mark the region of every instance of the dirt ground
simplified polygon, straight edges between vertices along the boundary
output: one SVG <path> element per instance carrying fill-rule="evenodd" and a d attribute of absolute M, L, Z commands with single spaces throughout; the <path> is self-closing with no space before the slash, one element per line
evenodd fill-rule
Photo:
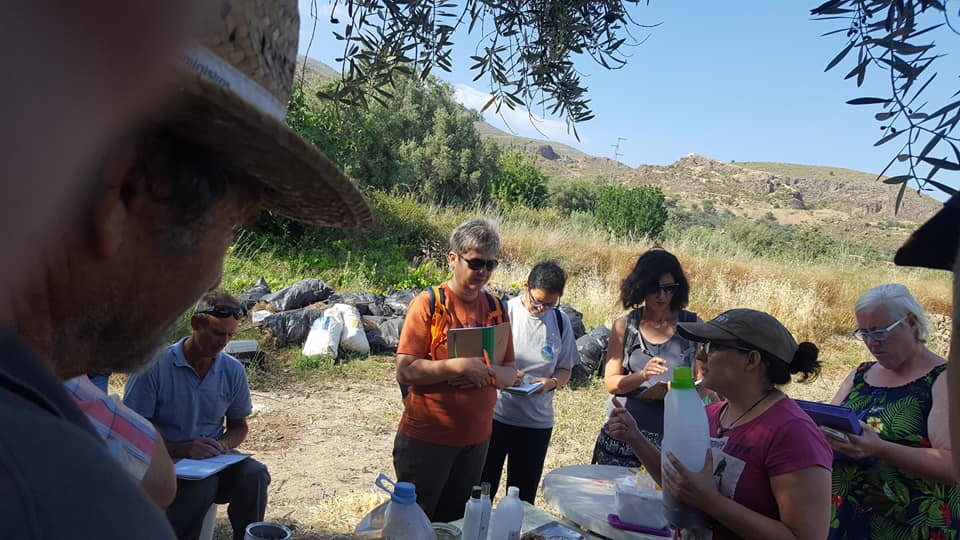
<path fill-rule="evenodd" d="M 266 519 L 284 524 L 292 529 L 294 538 L 305 539 L 348 538 L 363 515 L 387 497 L 372 484 L 380 472 L 393 478 L 392 445 L 402 408 L 399 390 L 393 377 L 392 358 L 364 360 L 364 370 L 302 376 L 289 372 L 272 375 L 270 381 L 251 380 L 254 413 L 249 420 L 251 434 L 240 449 L 253 454 L 268 466 L 272 477 Z M 555 401 L 556 424 L 544 471 L 565 465 L 589 462 L 596 434 L 603 420 L 605 393 L 597 380 L 558 391 Z M 792 393 L 808 399 L 828 399 L 840 381 L 838 377 L 826 377 L 810 385 L 792 385 Z M 225 540 L 231 537 L 225 506 L 219 506 L 216 539 Z"/>

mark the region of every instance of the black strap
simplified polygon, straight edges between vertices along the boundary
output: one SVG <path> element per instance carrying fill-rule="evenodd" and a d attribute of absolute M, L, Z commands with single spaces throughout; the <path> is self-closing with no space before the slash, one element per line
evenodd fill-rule
<path fill-rule="evenodd" d="M 559 308 L 555 308 L 554 311 L 559 332 L 561 339 L 562 339 L 564 331 L 564 326 L 562 314 Z"/>

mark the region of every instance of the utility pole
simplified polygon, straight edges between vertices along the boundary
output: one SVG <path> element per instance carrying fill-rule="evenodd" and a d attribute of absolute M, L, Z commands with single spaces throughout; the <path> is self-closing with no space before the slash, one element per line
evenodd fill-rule
<path fill-rule="evenodd" d="M 623 155 L 619 150 L 620 145 L 622 141 L 626 141 L 627 139 L 622 137 L 618 137 L 616 144 L 610 146 L 614 148 L 613 162 L 611 165 L 610 176 L 608 181 L 611 185 L 615 182 L 616 166 L 619 157 Z"/>

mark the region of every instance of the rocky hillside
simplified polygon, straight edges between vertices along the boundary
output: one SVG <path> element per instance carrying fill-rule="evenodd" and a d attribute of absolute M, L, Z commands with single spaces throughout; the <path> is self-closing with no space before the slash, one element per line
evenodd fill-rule
<path fill-rule="evenodd" d="M 628 185 L 657 185 L 681 208 L 708 207 L 752 220 L 770 214 L 780 223 L 818 226 L 828 233 L 885 247 L 896 247 L 921 222 L 934 213 L 941 205 L 936 200 L 913 191 L 905 194 L 899 214 L 894 212 L 897 188 L 879 182 L 873 174 L 835 167 L 753 162 L 727 163 L 691 153 L 668 166 L 641 165 L 635 169 L 607 158 L 592 156 L 564 144 L 510 134 L 483 122 L 478 122 L 475 127 L 483 137 L 495 140 L 501 147 L 518 149 L 534 156 L 543 172 L 557 182 L 580 180 Z M 338 75 L 336 70 L 318 61 L 307 59 L 306 77 L 330 80 Z"/>

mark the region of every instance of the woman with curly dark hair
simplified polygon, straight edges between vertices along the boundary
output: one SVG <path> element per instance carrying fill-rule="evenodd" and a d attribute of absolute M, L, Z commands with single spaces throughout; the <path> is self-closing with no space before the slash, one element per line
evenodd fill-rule
<path fill-rule="evenodd" d="M 604 375 L 604 385 L 612 397 L 618 396 L 636 420 L 640 430 L 649 440 L 659 447 L 663 432 L 663 395 L 641 396 L 644 391 L 657 383 L 671 380 L 673 369 L 679 366 L 695 367 L 696 345 L 677 333 L 677 322 L 695 322 L 699 320 L 696 314 L 685 310 L 689 297 L 689 284 L 678 260 L 673 254 L 661 249 L 652 249 L 640 255 L 631 272 L 621 283 L 620 300 L 624 308 L 631 311 L 615 320 L 610 337 Z M 639 462 L 629 446 L 611 437 L 604 424 L 597 439 L 592 463 L 639 467 Z"/>

